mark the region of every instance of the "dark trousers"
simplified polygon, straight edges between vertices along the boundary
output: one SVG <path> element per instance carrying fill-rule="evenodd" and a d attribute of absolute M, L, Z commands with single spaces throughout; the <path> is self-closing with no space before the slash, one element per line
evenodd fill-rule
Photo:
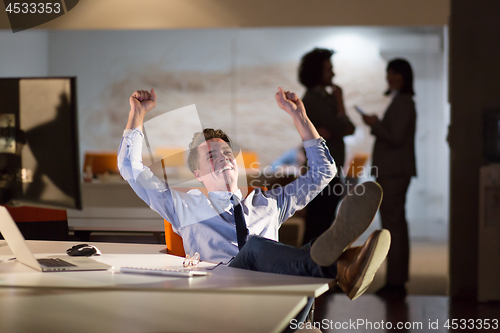
<path fill-rule="evenodd" d="M 303 244 L 307 244 L 312 240 L 318 237 L 329 228 L 335 219 L 337 206 L 342 197 L 344 190 L 342 183 L 338 177 L 335 177 L 307 206 L 305 221 L 305 228 Z"/>
<path fill-rule="evenodd" d="M 310 244 L 298 248 L 258 236 L 251 236 L 235 258 L 230 262 L 229 266 L 232 267 L 263 272 L 291 275 L 330 278 L 334 279 L 337 274 L 336 262 L 329 267 L 323 267 L 315 263 L 310 256 Z"/>
<path fill-rule="evenodd" d="M 405 212 L 406 194 L 410 183 L 411 177 L 404 176 L 402 177 L 388 177 L 378 178 L 377 181 L 381 186 L 383 190 L 383 199 L 380 208 L 382 227 L 390 231 L 391 235 L 391 246 L 387 258 L 387 273 L 386 284 L 391 285 L 402 285 L 408 281 L 409 265 L 409 240 L 408 227 Z"/>

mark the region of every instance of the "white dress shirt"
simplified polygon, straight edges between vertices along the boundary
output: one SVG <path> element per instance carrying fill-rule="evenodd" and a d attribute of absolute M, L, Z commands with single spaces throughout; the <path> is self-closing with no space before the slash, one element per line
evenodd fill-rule
<path fill-rule="evenodd" d="M 173 230 L 183 238 L 185 253 L 192 255 L 198 251 L 202 260 L 214 262 L 226 262 L 238 253 L 237 237 L 230 192 L 220 191 L 209 192 L 208 196 L 195 189 L 183 194 L 170 188 L 166 182 L 156 177 L 151 170 L 142 164 L 142 152 L 143 134 L 138 128 L 124 132 L 118 155 L 118 167 L 122 176 L 142 200 L 165 219 L 172 224 Z M 337 169 L 324 140 L 320 138 L 303 142 L 309 164 L 309 171 L 288 185 L 267 191 L 256 188 L 244 200 L 240 191 L 235 192 L 241 202 L 249 235 L 257 235 L 278 241 L 278 230 L 282 223 L 297 211 L 305 207 L 330 181 L 336 175 Z"/>

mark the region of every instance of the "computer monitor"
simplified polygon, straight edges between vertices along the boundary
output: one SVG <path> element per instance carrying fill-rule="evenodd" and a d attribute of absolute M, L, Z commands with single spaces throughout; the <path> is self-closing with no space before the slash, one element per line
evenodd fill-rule
<path fill-rule="evenodd" d="M 0 78 L 0 205 L 23 206 L 22 205 L 65 209 L 70 208 L 81 209 L 81 187 L 77 122 L 76 77 L 52 77 L 50 78 Z"/>

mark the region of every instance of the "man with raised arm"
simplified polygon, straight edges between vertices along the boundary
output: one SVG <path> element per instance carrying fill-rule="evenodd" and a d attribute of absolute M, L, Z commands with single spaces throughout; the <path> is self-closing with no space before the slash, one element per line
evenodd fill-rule
<path fill-rule="evenodd" d="M 121 174 L 141 199 L 172 224 L 173 230 L 182 237 L 186 254 L 192 255 L 197 251 L 205 262 L 230 262 L 228 266 L 265 272 L 337 279 L 338 284 L 351 299 L 359 297 L 369 286 L 377 269 L 385 258 L 390 245 L 390 233 L 386 230 L 378 230 L 372 233 L 362 247 L 349 247 L 366 229 L 373 219 L 382 199 L 382 191 L 378 184 L 371 182 L 360 184 L 342 201 L 335 221 L 331 227 L 311 244 L 299 249 L 278 242 L 278 230 L 282 223 L 312 200 L 335 175 L 336 167 L 327 147 L 308 117 L 303 104 L 296 94 L 279 88 L 275 96 L 278 106 L 291 116 L 304 145 L 309 165 L 309 171 L 286 186 L 267 191 L 256 188 L 244 199 L 237 185 L 238 170 L 233 153 L 231 139 L 221 130 L 206 129 L 195 134 L 189 147 L 188 164 L 196 179 L 208 189 L 208 197 L 196 189 L 183 194 L 169 187 L 165 181 L 159 179 L 142 162 L 143 122 L 145 114 L 156 106 L 157 97 L 153 89 L 149 92 L 143 90 L 134 92 L 130 98 L 131 109 L 118 154 L 118 165 Z"/>

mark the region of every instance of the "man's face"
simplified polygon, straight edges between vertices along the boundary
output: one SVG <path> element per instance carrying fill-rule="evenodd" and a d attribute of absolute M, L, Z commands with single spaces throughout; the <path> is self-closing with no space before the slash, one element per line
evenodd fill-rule
<path fill-rule="evenodd" d="M 231 148 L 223 139 L 209 139 L 198 147 L 199 161 L 199 167 L 194 172 L 196 179 L 204 184 L 208 191 L 228 191 L 233 192 L 237 190 L 238 168 Z"/>

